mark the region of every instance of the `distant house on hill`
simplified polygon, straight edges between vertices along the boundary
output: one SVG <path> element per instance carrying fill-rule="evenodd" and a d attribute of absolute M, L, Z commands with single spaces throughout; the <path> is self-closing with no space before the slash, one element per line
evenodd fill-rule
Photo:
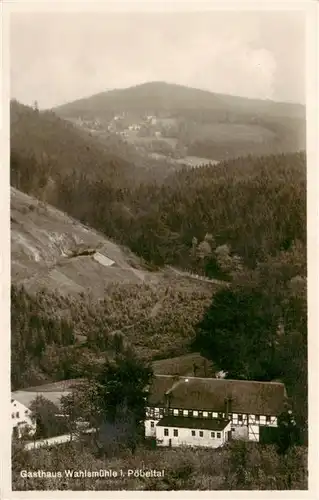
<path fill-rule="evenodd" d="M 146 413 L 145 430 L 146 437 L 156 438 L 158 446 L 178 446 L 185 445 L 211 447 L 215 448 L 221 446 L 231 439 L 240 439 L 259 442 L 260 438 L 260 428 L 265 427 L 277 427 L 277 417 L 283 411 L 286 398 L 285 386 L 281 383 L 249 381 L 193 377 L 183 377 L 164 375 L 155 375 L 152 383 L 148 390 L 148 404 Z"/>

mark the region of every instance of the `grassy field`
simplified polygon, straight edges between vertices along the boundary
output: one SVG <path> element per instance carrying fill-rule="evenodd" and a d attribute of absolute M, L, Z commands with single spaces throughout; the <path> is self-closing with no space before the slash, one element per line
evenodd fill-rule
<path fill-rule="evenodd" d="M 261 142 L 273 139 L 275 136 L 274 132 L 265 127 L 256 124 L 230 123 L 212 123 L 210 124 L 201 124 L 197 125 L 194 134 L 194 140 L 201 139 L 201 140 L 212 139 L 215 141 L 220 141 L 231 140 L 235 142 L 239 141 L 246 142 L 252 142 L 261 143 Z"/>

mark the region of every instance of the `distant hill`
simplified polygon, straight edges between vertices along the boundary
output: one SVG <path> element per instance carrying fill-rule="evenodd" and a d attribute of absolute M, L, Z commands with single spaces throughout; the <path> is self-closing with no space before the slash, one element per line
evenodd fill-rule
<path fill-rule="evenodd" d="M 26 289 L 35 292 L 43 288 L 63 294 L 74 294 L 91 292 L 95 297 L 102 297 L 106 286 L 111 283 L 132 284 L 146 283 L 157 277 L 144 269 L 139 258 L 135 256 L 128 250 L 114 243 L 105 237 L 51 206 L 44 204 L 33 198 L 11 187 L 11 275 L 13 284 L 24 285 Z"/>
<path fill-rule="evenodd" d="M 230 112 L 240 112 L 244 114 L 253 113 L 257 114 L 261 113 L 270 116 L 284 116 L 305 119 L 305 109 L 301 104 L 279 103 L 268 100 L 251 99 L 223 94 L 219 94 L 175 84 L 170 84 L 163 82 L 151 82 L 124 89 L 117 89 L 104 92 L 57 107 L 54 110 L 61 116 L 67 117 L 79 114 L 92 117 L 107 111 L 147 111 L 151 112 L 167 110 L 211 110 Z"/>
<path fill-rule="evenodd" d="M 61 117 L 73 120 L 80 118 L 84 120 L 93 120 L 98 119 L 107 127 L 116 115 L 123 114 L 122 124 L 132 122 L 138 123 L 144 128 L 145 116 L 152 115 L 157 118 L 157 124 L 153 131 L 158 130 L 166 141 L 176 141 L 179 151 L 182 147 L 188 156 L 195 156 L 219 161 L 249 154 L 257 155 L 299 151 L 306 148 L 305 107 L 299 104 L 276 102 L 265 100 L 252 99 L 216 93 L 163 82 L 151 82 L 124 89 L 120 89 L 104 92 L 57 107 L 54 111 Z M 132 141 L 137 144 L 137 137 Z"/>

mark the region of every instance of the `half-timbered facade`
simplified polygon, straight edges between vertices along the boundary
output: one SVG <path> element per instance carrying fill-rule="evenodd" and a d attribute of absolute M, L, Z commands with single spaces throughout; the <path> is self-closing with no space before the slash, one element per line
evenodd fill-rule
<path fill-rule="evenodd" d="M 183 444 L 209 446 L 214 447 L 223 445 L 229 438 L 259 441 L 260 433 L 260 426 L 277 427 L 277 417 L 283 409 L 286 397 L 285 386 L 280 383 L 191 377 L 178 377 L 163 375 L 156 375 L 149 389 L 148 401 L 145 424 L 145 436 L 156 438 L 159 445 L 166 445 L 177 446 Z M 212 437 L 214 432 L 223 432 L 223 440 L 215 441 Z M 215 426 L 223 425 L 223 429 L 218 431 L 211 429 Z M 163 429 L 168 429 L 163 436 Z M 183 427 L 179 430 L 177 423 Z M 163 422 L 168 424 L 163 428 Z"/>

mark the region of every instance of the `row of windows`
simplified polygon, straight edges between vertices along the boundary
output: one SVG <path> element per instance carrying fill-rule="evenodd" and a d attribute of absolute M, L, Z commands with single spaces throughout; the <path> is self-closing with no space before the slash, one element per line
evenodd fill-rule
<path fill-rule="evenodd" d="M 211 434 L 211 438 L 216 438 L 214 437 L 221 438 L 221 432 L 213 432 L 212 430 Z M 169 430 L 168 428 L 164 428 L 164 436 L 169 436 Z M 173 435 L 174 437 L 178 437 L 178 429 L 173 429 Z M 200 437 L 204 437 L 204 435 L 203 431 L 198 431 L 199 438 Z M 192 437 L 194 437 L 196 436 L 196 432 L 197 431 L 193 430 L 191 432 Z"/>
<path fill-rule="evenodd" d="M 203 418 L 217 418 L 222 419 L 226 415 L 223 413 L 208 412 L 193 410 L 179 410 L 170 408 L 164 410 L 164 415 L 175 416 L 185 416 Z M 154 418 L 161 415 L 162 412 L 156 411 L 152 407 L 149 411 L 149 416 Z M 243 415 L 238 413 L 238 421 L 241 422 L 243 421 Z M 260 416 L 258 415 L 251 416 L 255 418 L 256 423 L 260 421 Z M 271 416 L 266 416 L 266 422 L 270 424 Z M 233 418 L 234 420 L 234 415 Z"/>
<path fill-rule="evenodd" d="M 154 418 L 155 417 L 164 415 L 167 416 L 184 416 L 203 418 L 217 418 L 222 419 L 225 415 L 222 413 L 217 413 L 201 411 L 193 410 L 179 410 L 171 408 L 167 409 L 154 410 L 154 408 L 150 408 L 148 412 L 148 415 Z"/>
<path fill-rule="evenodd" d="M 14 413 L 12 413 L 11 416 L 13 418 L 20 418 L 20 413 L 18 412 Z M 28 414 L 28 410 L 25 410 L 25 414 Z"/>

